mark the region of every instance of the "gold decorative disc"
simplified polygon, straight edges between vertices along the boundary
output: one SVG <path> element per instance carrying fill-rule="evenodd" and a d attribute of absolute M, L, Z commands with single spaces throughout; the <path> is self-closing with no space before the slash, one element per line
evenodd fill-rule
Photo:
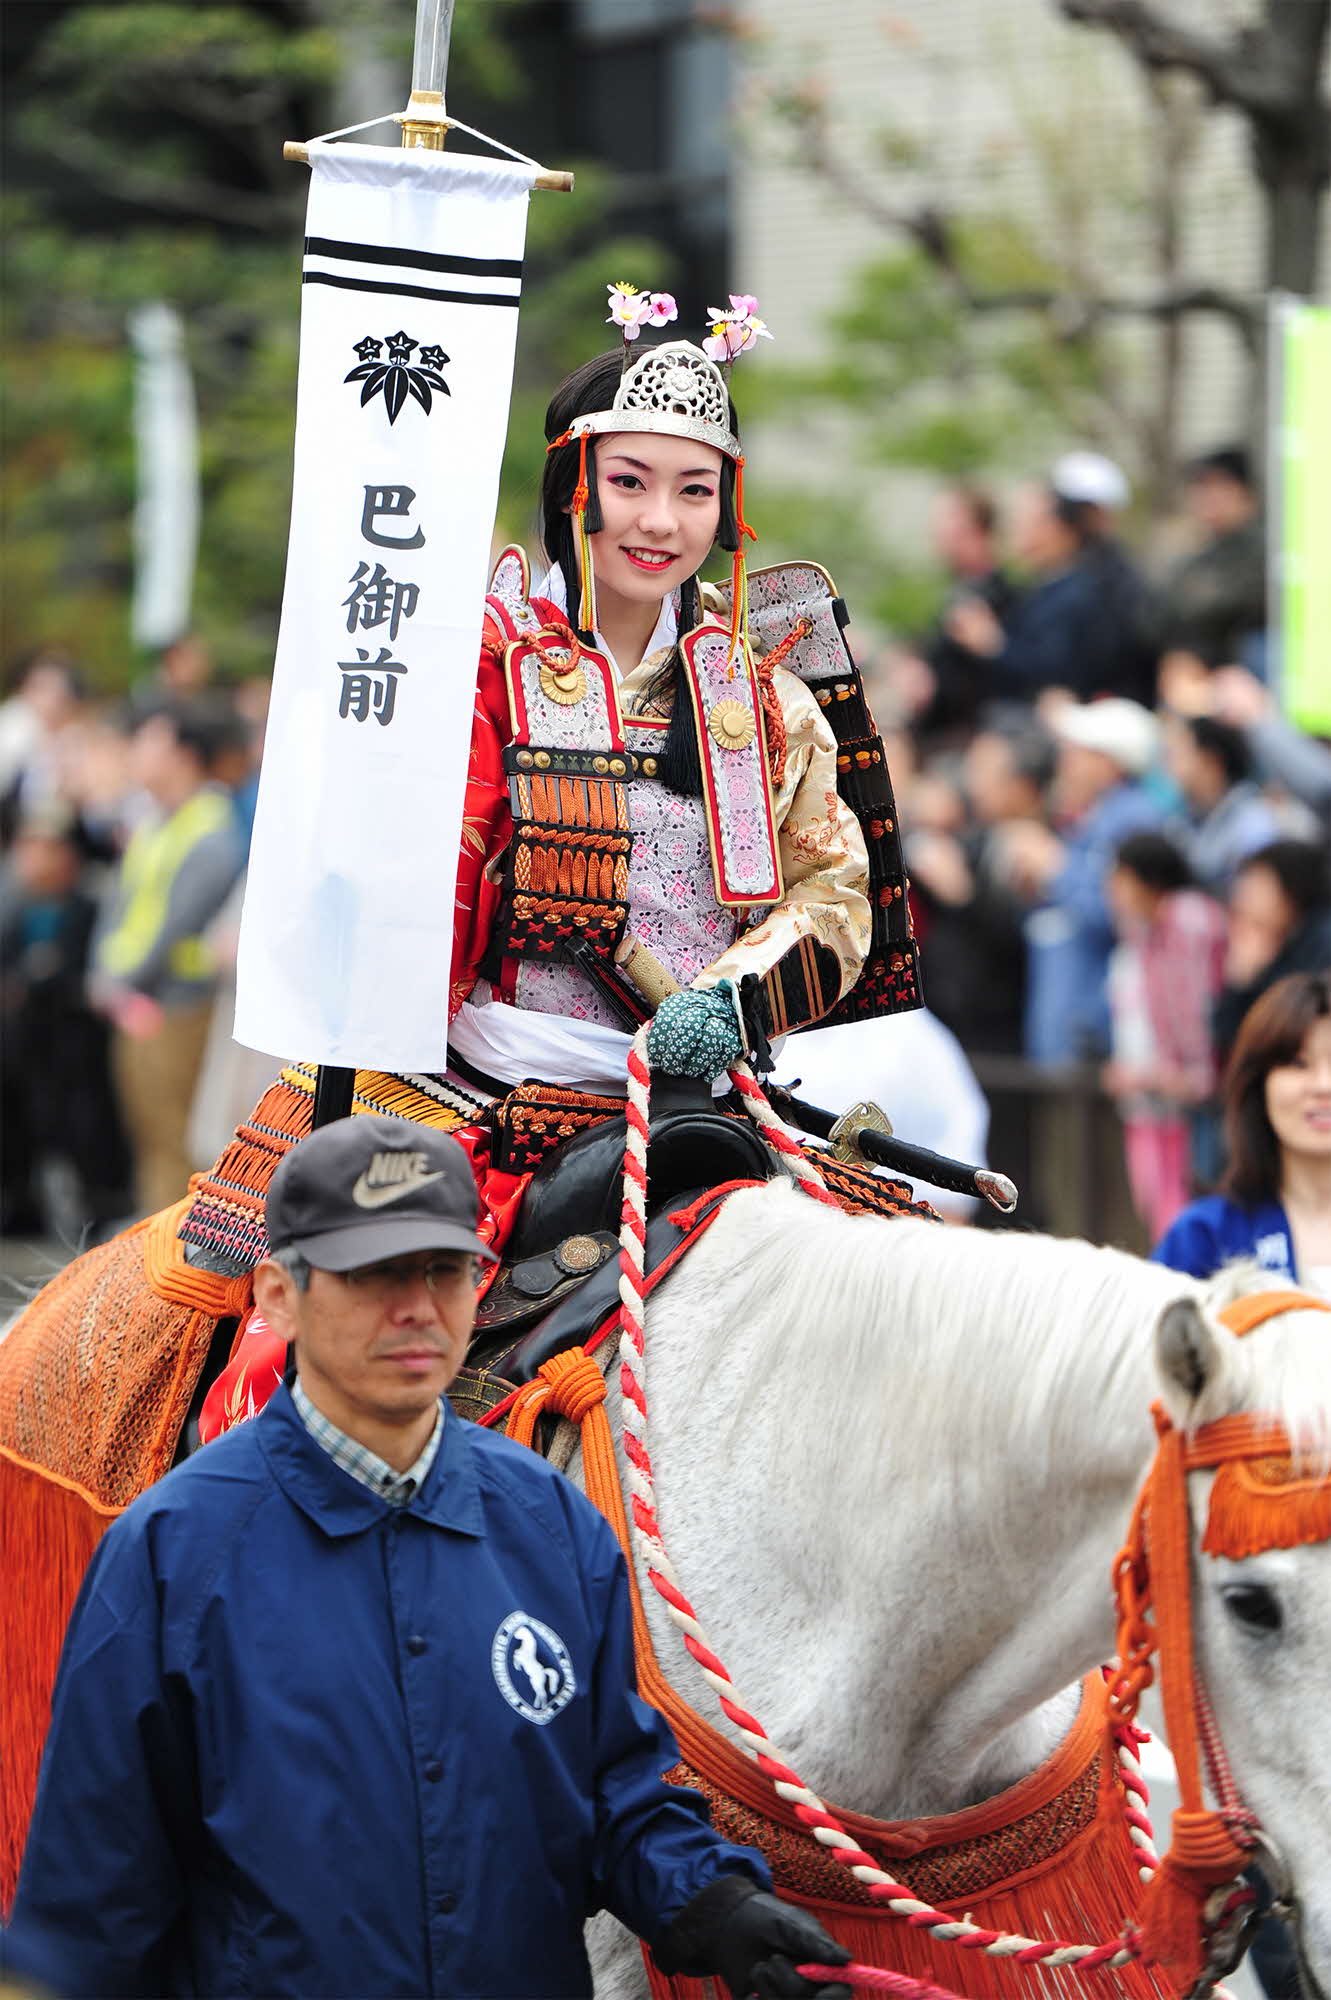
<path fill-rule="evenodd" d="M 708 716 L 708 730 L 722 749 L 732 751 L 743 749 L 754 739 L 755 723 L 751 710 L 735 698 L 725 698 L 715 703 Z"/>
<path fill-rule="evenodd" d="M 574 1235 L 563 1240 L 558 1246 L 555 1253 L 556 1262 L 571 1274 L 593 1270 L 602 1262 L 604 1253 L 601 1246 L 594 1237 L 586 1235 Z"/>
<path fill-rule="evenodd" d="M 539 670 L 539 681 L 542 692 L 551 700 L 560 705 L 573 706 L 582 701 L 587 693 L 588 684 L 584 669 L 574 660 L 568 660 L 563 664 L 551 659 L 542 660 Z"/>

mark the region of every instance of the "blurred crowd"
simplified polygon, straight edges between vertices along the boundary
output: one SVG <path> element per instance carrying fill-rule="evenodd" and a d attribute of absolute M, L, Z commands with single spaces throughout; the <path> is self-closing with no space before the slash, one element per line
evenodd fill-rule
<path fill-rule="evenodd" d="M 1267 616 L 1265 538 L 1259 498 L 1245 452 L 1226 447 L 1185 467 L 1182 516 L 1168 545 L 1133 554 L 1122 529 L 1131 494 L 1121 469 L 1095 452 L 1072 451 L 1003 506 L 978 486 L 956 486 L 938 495 L 931 522 L 936 553 L 950 580 L 933 628 L 911 645 L 890 645 L 870 664 L 871 697 L 888 741 L 924 963 L 927 1001 L 985 1073 L 985 1057 L 1024 1060 L 1034 1080 L 1093 1073 L 1116 1106 L 1133 1202 L 1144 1230 L 1155 1239 L 1194 1193 L 1213 1186 L 1221 1169 L 1217 1080 L 1246 1013 L 1261 994 L 1288 974 L 1331 967 L 1331 747 L 1284 720 L 1276 694 Z M 989 1157 L 1002 1166 L 1018 1148 L 995 1098 Z"/>
<path fill-rule="evenodd" d="M 189 1174 L 212 1157 L 252 1099 L 250 1061 L 230 1040 L 236 940 L 269 690 L 264 680 L 218 686 L 208 650 L 191 634 L 164 650 L 156 669 L 116 704 L 91 698 L 77 663 L 60 649 L 42 648 L 12 665 L 0 707 L 0 1185 L 0 1228 L 8 1236 L 54 1236 L 70 1245 L 96 1240 L 136 1214 L 155 1210 L 182 1196 Z"/>
<path fill-rule="evenodd" d="M 985 1077 L 1006 1064 L 1007 1089 L 990 1092 L 990 1160 L 1021 1176 L 1033 1166 L 1021 1092 L 1088 1075 L 1116 1106 L 1115 1135 L 1141 1227 L 1153 1240 L 1220 1172 L 1218 1077 L 1250 1006 L 1284 976 L 1331 967 L 1331 748 L 1284 719 L 1272 683 L 1261 506 L 1244 452 L 1223 448 L 1186 467 L 1181 539 L 1134 555 L 1123 527 L 1131 496 L 1120 468 L 1095 452 L 1073 451 L 1003 504 L 974 485 L 942 490 L 931 517 L 937 557 L 949 580 L 932 629 L 865 662 L 897 789 L 929 1004 Z M 230 1042 L 239 911 L 269 692 L 267 681 L 220 685 L 207 650 L 192 634 L 165 650 L 155 671 L 115 704 L 90 699 L 75 661 L 48 648 L 14 664 L 0 707 L 0 1033 L 3 1232 L 85 1240 L 179 1197 L 191 1172 L 212 1159 L 275 1067 Z"/>

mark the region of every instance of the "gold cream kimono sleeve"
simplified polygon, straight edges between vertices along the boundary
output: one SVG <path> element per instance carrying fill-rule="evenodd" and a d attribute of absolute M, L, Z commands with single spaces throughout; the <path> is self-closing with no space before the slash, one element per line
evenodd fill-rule
<path fill-rule="evenodd" d="M 692 982 L 701 989 L 752 972 L 764 977 L 776 1034 L 817 1021 L 852 986 L 867 956 L 871 937 L 867 850 L 857 819 L 838 794 L 835 740 L 810 691 L 793 675 L 778 667 L 773 679 L 785 719 L 787 739 L 786 767 L 774 796 L 784 894 Z"/>

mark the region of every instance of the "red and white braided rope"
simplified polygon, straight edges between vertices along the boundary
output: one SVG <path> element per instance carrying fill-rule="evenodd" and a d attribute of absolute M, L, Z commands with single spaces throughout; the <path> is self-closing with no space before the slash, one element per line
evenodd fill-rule
<path fill-rule="evenodd" d="M 1139 1878 L 1144 1885 L 1150 1881 L 1160 1865 L 1149 1814 L 1149 1790 L 1136 1750 L 1137 1744 L 1150 1741 L 1148 1733 L 1128 1722 L 1114 1721 L 1113 1733 L 1117 1763 L 1124 1792 L 1124 1816 L 1131 1842 L 1137 1852 Z"/>
<path fill-rule="evenodd" d="M 828 1191 L 821 1175 L 797 1142 L 793 1140 L 768 1101 L 748 1063 L 739 1063 L 729 1070 L 730 1081 L 743 1101 L 746 1111 L 757 1127 L 763 1140 L 809 1195 L 835 1208 L 841 1206 Z"/>
<path fill-rule="evenodd" d="M 776 1748 L 742 1699 L 706 1634 L 674 1571 L 657 1519 L 653 1473 L 648 1447 L 643 1299 L 650 1088 L 645 1026 L 636 1034 L 628 1059 L 627 1127 L 619 1284 L 621 1304 L 620 1372 L 630 1512 L 643 1568 L 742 1744 L 812 1836 L 867 1889 L 872 1899 L 907 1923 L 959 1948 L 1050 1967 L 1074 1965 L 1086 1971 L 1120 1967 L 1139 1955 L 1130 1937 L 1089 1946 L 988 1930 L 935 1909 L 884 1871 L 864 1852 Z M 1115 1732 L 1119 1762 L 1129 1794 L 1128 1823 L 1145 1880 L 1157 1863 L 1145 1810 L 1148 1794 L 1135 1753 L 1135 1733 Z M 783 1131 L 747 1065 L 730 1073 L 763 1135 L 808 1186 L 792 1155 L 800 1151 Z M 819 1182 L 816 1191 L 824 1201 L 831 1200 Z"/>

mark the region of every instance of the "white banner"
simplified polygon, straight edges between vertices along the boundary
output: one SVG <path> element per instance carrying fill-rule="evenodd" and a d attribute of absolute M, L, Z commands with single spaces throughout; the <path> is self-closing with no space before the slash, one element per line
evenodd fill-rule
<path fill-rule="evenodd" d="M 500 465 L 508 415 L 531 167 L 419 150 L 312 144 L 290 542 L 274 683 L 239 950 L 235 1039 L 278 1056 L 349 1067 L 435 1071 L 443 1066 L 455 882 L 475 681 Z"/>

